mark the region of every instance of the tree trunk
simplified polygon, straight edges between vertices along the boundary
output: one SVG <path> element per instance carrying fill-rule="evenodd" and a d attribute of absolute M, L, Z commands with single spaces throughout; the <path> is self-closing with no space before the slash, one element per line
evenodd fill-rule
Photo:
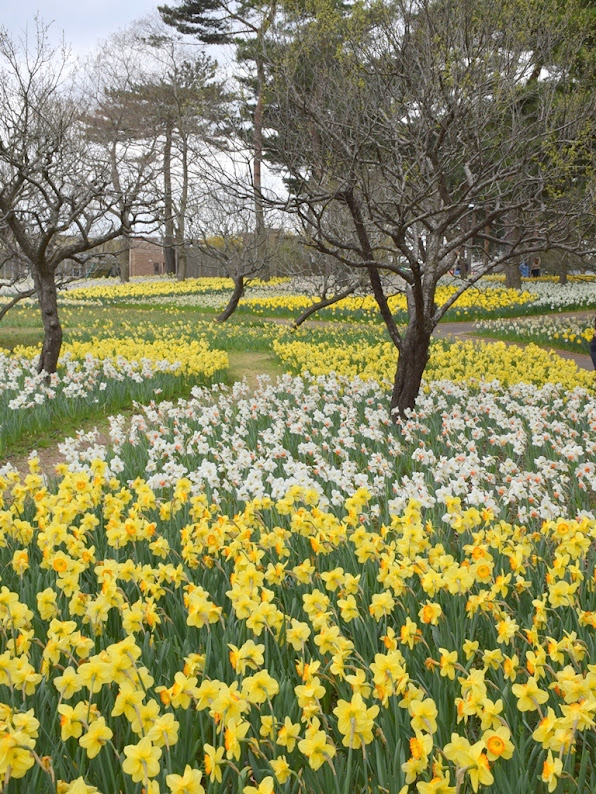
<path fill-rule="evenodd" d="M 559 284 L 564 285 L 568 284 L 568 275 L 567 258 L 565 253 L 563 253 L 560 260 L 559 265 Z"/>
<path fill-rule="evenodd" d="M 239 276 L 234 279 L 234 289 L 226 307 L 220 315 L 214 319 L 218 322 L 225 322 L 233 314 L 237 307 L 244 292 L 244 276 Z"/>
<path fill-rule="evenodd" d="M 402 339 L 394 382 L 391 400 L 391 410 L 394 421 L 405 415 L 405 410 L 413 408 L 419 391 L 423 374 L 429 358 L 429 350 L 431 335 L 418 325 L 409 325 Z"/>
<path fill-rule="evenodd" d="M 505 238 L 510 247 L 510 253 L 513 253 L 520 236 L 519 231 L 519 220 L 518 211 L 512 210 L 507 214 L 506 219 L 507 225 Z M 520 266 L 518 262 L 512 259 L 505 266 L 505 284 L 507 288 L 521 290 L 522 286 Z"/>
<path fill-rule="evenodd" d="M 49 374 L 55 373 L 61 348 L 63 334 L 58 314 L 57 301 L 57 292 L 55 284 L 55 275 L 53 271 L 41 270 L 34 270 L 34 278 L 44 329 L 44 339 L 37 370 Z"/>
<path fill-rule="evenodd" d="M 164 259 L 164 269 L 166 274 L 176 274 L 176 252 L 174 244 L 174 225 L 171 172 L 172 134 L 171 124 L 168 122 L 166 126 L 164 148 L 164 219 L 165 231 L 163 247 Z"/>
<path fill-rule="evenodd" d="M 130 281 L 130 251 L 131 245 L 130 234 L 124 233 L 122 239 L 122 248 L 118 254 L 119 272 L 120 282 L 125 283 Z"/>
<path fill-rule="evenodd" d="M 178 258 L 177 277 L 179 281 L 184 281 L 187 277 L 187 253 L 185 248 L 184 243 L 179 241 L 178 245 L 179 245 L 177 252 Z"/>
<path fill-rule="evenodd" d="M 270 269 L 268 263 L 266 266 L 266 241 L 264 211 L 262 195 L 263 132 L 264 104 L 265 76 L 263 61 L 258 56 L 257 63 L 258 93 L 253 122 L 254 136 L 253 140 L 254 150 L 254 186 L 255 220 L 256 255 L 263 265 L 263 278 L 266 282 L 270 277 Z"/>
<path fill-rule="evenodd" d="M 185 131 L 180 130 L 182 173 L 182 186 L 179 205 L 178 216 L 178 221 L 175 227 L 176 243 L 178 258 L 177 277 L 180 282 L 187 278 L 187 255 L 185 247 L 185 224 L 188 199 L 189 172 L 188 163 L 188 137 Z M 178 126 L 182 128 L 181 121 Z"/>
<path fill-rule="evenodd" d="M 483 264 L 485 268 L 489 262 L 490 252 L 490 244 L 488 239 L 484 239 L 483 244 Z M 484 229 L 484 233 L 488 236 L 491 231 L 491 225 L 487 224 Z"/>
<path fill-rule="evenodd" d="M 114 140 L 111 147 L 110 154 L 112 182 L 115 189 L 120 197 L 120 210 L 122 214 L 122 224 L 123 228 L 122 245 L 122 249 L 118 255 L 119 276 L 122 283 L 130 282 L 130 260 L 131 238 L 130 216 L 122 198 L 123 193 L 118 166 L 117 140 Z"/>
<path fill-rule="evenodd" d="M 521 290 L 522 287 L 521 274 L 519 267 L 516 263 L 505 265 L 505 284 L 507 288 Z"/>

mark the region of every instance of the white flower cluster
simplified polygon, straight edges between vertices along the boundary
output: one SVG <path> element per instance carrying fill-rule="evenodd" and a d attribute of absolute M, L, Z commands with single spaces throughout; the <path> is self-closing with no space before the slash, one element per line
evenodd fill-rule
<path fill-rule="evenodd" d="M 524 282 L 524 289 L 536 296 L 536 300 L 531 306 L 554 311 L 561 311 L 567 308 L 574 309 L 592 309 L 596 304 L 596 282 L 590 281 L 568 282 L 565 286 L 551 282 Z"/>
<path fill-rule="evenodd" d="M 503 318 L 477 321 L 474 325 L 476 331 L 493 336 L 518 339 L 525 341 L 547 341 L 556 347 L 558 342 L 576 342 L 584 348 L 588 347 L 585 343 L 592 337 L 594 325 L 592 315 L 583 314 L 576 317 L 553 315 L 517 318 Z"/>
<path fill-rule="evenodd" d="M 281 297 L 292 295 L 305 295 L 318 294 L 310 283 L 298 278 L 294 278 L 283 283 L 270 286 L 261 285 L 257 286 L 248 285 L 245 291 L 244 298 L 249 298 L 253 300 Z M 232 289 L 217 293 L 202 293 L 183 295 L 155 296 L 151 302 L 162 304 L 189 305 L 195 305 L 218 310 L 226 306 L 231 295 Z"/>
<path fill-rule="evenodd" d="M 111 473 L 133 478 L 144 467 L 151 487 L 166 494 L 179 477 L 188 477 L 196 492 L 203 490 L 229 510 L 257 497 L 281 498 L 293 484 L 314 489 L 321 495 L 320 506 L 339 505 L 360 486 L 374 494 L 373 515 L 400 514 L 412 498 L 444 518 L 444 506 L 456 498 L 464 506 L 486 508 L 507 521 L 549 520 L 564 514 L 585 515 L 596 487 L 596 398 L 581 388 L 569 393 L 551 383 L 540 389 L 522 384 L 505 389 L 497 382 L 465 386 L 446 381 L 430 383 L 405 421 L 391 423 L 386 392 L 374 381 L 348 380 L 332 375 L 314 378 L 283 376 L 275 384 L 264 377 L 254 393 L 245 384 L 194 390 L 193 400 L 145 406 L 129 423 L 122 416 L 111 419 L 111 447 L 99 447 L 93 434 L 67 441 L 61 448 L 72 470 L 86 469 L 94 458 L 106 460 Z"/>
<path fill-rule="evenodd" d="M 0 408 L 12 411 L 31 408 L 61 397 L 68 399 L 87 399 L 97 391 L 104 391 L 110 383 L 129 381 L 139 385 L 159 372 L 176 373 L 182 365 L 178 362 L 158 361 L 143 359 L 139 361 L 129 361 L 122 357 L 100 360 L 89 354 L 81 359 L 75 359 L 68 351 L 61 359 L 61 371 L 50 376 L 45 373 L 37 373 L 36 360 L 0 353 Z"/>

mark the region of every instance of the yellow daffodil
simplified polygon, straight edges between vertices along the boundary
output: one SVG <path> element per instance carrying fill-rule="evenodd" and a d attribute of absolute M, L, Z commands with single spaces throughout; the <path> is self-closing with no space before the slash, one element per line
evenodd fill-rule
<path fill-rule="evenodd" d="M 104 717 L 100 717 L 90 724 L 86 733 L 79 740 L 79 744 L 84 747 L 89 758 L 93 758 L 99 753 L 101 749 L 113 736 L 112 730 L 106 725 Z"/>
<path fill-rule="evenodd" d="M 275 775 L 276 780 L 282 785 L 288 780 L 291 775 L 292 770 L 284 755 L 270 761 L 270 765 Z"/>
<path fill-rule="evenodd" d="M 199 770 L 193 769 L 188 763 L 185 767 L 183 775 L 173 774 L 166 775 L 166 783 L 170 790 L 171 794 L 205 794 L 205 789 L 201 784 L 202 774 Z"/>
<path fill-rule="evenodd" d="M 221 767 L 223 763 L 223 756 L 225 751 L 224 747 L 215 748 L 209 744 L 205 744 L 203 748 L 204 752 L 204 761 L 205 771 L 212 783 L 215 781 L 221 783 L 222 777 Z"/>
<path fill-rule="evenodd" d="M 563 762 L 558 758 L 553 758 L 551 751 L 549 750 L 547 757 L 543 764 L 542 772 L 540 778 L 543 782 L 548 784 L 548 792 L 554 792 L 558 784 L 558 779 L 562 772 L 563 768 Z"/>
<path fill-rule="evenodd" d="M 360 693 L 355 693 L 349 702 L 341 699 L 333 710 L 338 719 L 338 728 L 343 737 L 342 742 L 344 746 L 358 749 L 363 744 L 368 744 L 372 741 L 374 721 L 379 712 L 379 707 L 375 705 L 367 708 Z"/>
<path fill-rule="evenodd" d="M 325 731 L 319 729 L 320 724 L 316 717 L 308 728 L 307 727 L 305 738 L 298 743 L 298 747 L 301 753 L 307 757 L 310 767 L 315 771 L 321 767 L 325 761 L 330 761 L 336 754 L 336 748 L 328 740 Z"/>
<path fill-rule="evenodd" d="M 252 786 L 245 786 L 243 789 L 243 794 L 273 794 L 274 790 L 274 779 L 270 776 L 266 776 L 256 787 Z"/>
<path fill-rule="evenodd" d="M 128 745 L 124 747 L 124 753 L 126 757 L 122 765 L 123 771 L 131 777 L 134 782 L 144 782 L 153 777 L 159 774 L 162 751 L 159 747 L 155 746 L 148 737 L 144 737 L 135 745 Z"/>

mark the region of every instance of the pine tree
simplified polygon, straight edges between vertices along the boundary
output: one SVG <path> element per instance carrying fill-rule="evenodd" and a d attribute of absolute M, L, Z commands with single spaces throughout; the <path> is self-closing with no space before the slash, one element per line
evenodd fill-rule
<path fill-rule="evenodd" d="M 263 145 L 263 123 L 264 119 L 266 78 L 264 45 L 267 32 L 273 23 L 278 9 L 277 0 L 244 0 L 231 4 L 218 0 L 188 0 L 176 6 L 163 5 L 158 8 L 164 22 L 174 27 L 181 33 L 194 35 L 205 44 L 236 44 L 238 60 L 253 61 L 256 77 L 254 82 L 255 104 L 252 116 L 252 138 L 251 142 L 253 171 L 252 177 L 255 219 L 255 236 L 263 253 L 266 242 L 266 236 L 262 187 Z"/>

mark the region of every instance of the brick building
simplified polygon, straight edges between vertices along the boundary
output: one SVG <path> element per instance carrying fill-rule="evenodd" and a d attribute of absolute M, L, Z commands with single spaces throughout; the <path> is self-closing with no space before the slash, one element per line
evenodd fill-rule
<path fill-rule="evenodd" d="M 156 240 L 155 241 L 143 238 L 133 238 L 129 252 L 129 272 L 131 277 L 160 275 L 164 273 L 164 257 L 163 248 L 161 242 Z"/>

